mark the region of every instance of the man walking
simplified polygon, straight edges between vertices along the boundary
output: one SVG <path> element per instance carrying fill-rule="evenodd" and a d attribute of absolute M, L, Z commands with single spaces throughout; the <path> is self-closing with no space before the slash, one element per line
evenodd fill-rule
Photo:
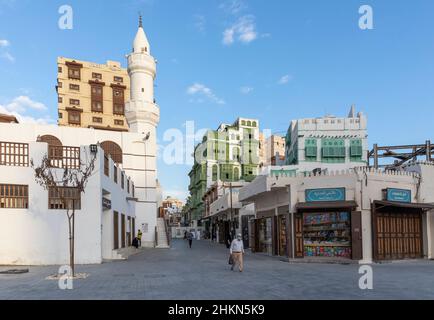
<path fill-rule="evenodd" d="M 233 271 L 236 264 L 239 268 L 239 272 L 243 272 L 243 260 L 244 248 L 241 234 L 238 234 L 236 239 L 233 240 L 230 247 L 230 255 L 231 253 L 233 259 L 233 263 L 231 269 Z"/>
<path fill-rule="evenodd" d="M 189 247 L 191 250 L 192 245 L 193 235 L 191 231 L 187 233 L 187 239 L 189 243 Z"/>
<path fill-rule="evenodd" d="M 141 247 L 142 243 L 141 245 L 142 233 L 140 229 L 138 231 L 137 237 L 138 247 Z"/>

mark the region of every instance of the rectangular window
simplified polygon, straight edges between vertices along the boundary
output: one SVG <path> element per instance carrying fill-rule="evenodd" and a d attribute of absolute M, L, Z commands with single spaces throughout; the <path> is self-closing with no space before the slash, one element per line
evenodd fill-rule
<path fill-rule="evenodd" d="M 0 165 L 9 166 L 16 166 L 27 167 L 29 164 L 29 145 L 27 144 L 20 143 L 4 142 L 0 142 Z"/>
<path fill-rule="evenodd" d="M 58 88 L 62 88 L 63 87 L 63 83 L 62 82 L 58 82 Z"/>
<path fill-rule="evenodd" d="M 123 120 L 119 120 L 115 119 L 114 122 L 115 125 L 123 126 L 124 125 L 124 121 Z"/>
<path fill-rule="evenodd" d="M 80 90 L 80 86 L 76 84 L 70 84 L 69 87 L 70 90 L 78 91 Z"/>
<path fill-rule="evenodd" d="M 322 144 L 322 152 L 321 154 L 324 162 L 344 162 L 346 157 L 346 150 L 345 143 L 344 139 L 323 139 Z"/>
<path fill-rule="evenodd" d="M 68 71 L 68 76 L 70 79 L 81 80 L 81 71 L 79 67 L 75 67 L 69 66 Z"/>
<path fill-rule="evenodd" d="M 60 111 L 58 114 L 59 119 L 62 119 L 63 117 L 63 115 Z"/>
<path fill-rule="evenodd" d="M 78 189 L 73 187 L 59 187 L 55 188 L 51 186 L 48 191 L 49 196 L 48 203 L 48 209 L 72 209 L 81 210 L 81 195 Z"/>
<path fill-rule="evenodd" d="M 127 181 L 127 193 L 130 193 L 130 182 L 128 178 Z"/>
<path fill-rule="evenodd" d="M 124 89 L 116 87 L 113 87 L 113 114 L 120 115 L 124 115 L 125 104 L 124 99 Z"/>
<path fill-rule="evenodd" d="M 102 74 L 98 73 L 92 73 L 92 78 L 100 80 L 102 80 Z"/>
<path fill-rule="evenodd" d="M 0 184 L 0 208 L 7 208 L 24 209 L 28 209 L 28 185 L 20 185 Z"/>
<path fill-rule="evenodd" d="M 96 123 L 102 123 L 103 121 L 104 120 L 100 117 L 93 117 L 93 122 Z"/>
<path fill-rule="evenodd" d="M 58 97 L 58 103 L 62 103 L 63 102 L 63 98 L 62 97 Z"/>
<path fill-rule="evenodd" d="M 80 104 L 80 100 L 76 99 L 71 99 L 69 100 L 70 104 L 70 105 L 77 106 L 81 105 Z"/>
<path fill-rule="evenodd" d="M 308 161 L 316 161 L 317 159 L 317 140 L 315 139 L 306 139 L 305 142 L 305 160 Z"/>
<path fill-rule="evenodd" d="M 123 83 L 123 78 L 121 77 L 115 76 L 114 78 L 114 82 Z"/>
<path fill-rule="evenodd" d="M 118 170 L 116 164 L 114 167 L 114 181 L 117 185 L 118 181 Z"/>
<path fill-rule="evenodd" d="M 58 73 L 62 73 L 62 67 L 58 67 Z"/>
<path fill-rule="evenodd" d="M 101 112 L 99 113 L 103 112 L 103 106 L 101 101 L 92 101 L 92 112 Z"/>
<path fill-rule="evenodd" d="M 124 189 L 124 173 L 121 173 L 121 188 Z"/>
<path fill-rule="evenodd" d="M 117 115 L 124 115 L 124 105 L 122 104 L 114 104 L 114 106 L 113 113 Z"/>
<path fill-rule="evenodd" d="M 68 120 L 69 124 L 81 125 L 81 113 L 76 111 L 69 111 L 68 114 Z"/>

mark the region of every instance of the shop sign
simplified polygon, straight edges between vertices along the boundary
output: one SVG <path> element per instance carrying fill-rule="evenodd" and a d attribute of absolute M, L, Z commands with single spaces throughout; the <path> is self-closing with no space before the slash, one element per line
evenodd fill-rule
<path fill-rule="evenodd" d="M 331 201 L 345 201 L 346 197 L 346 189 L 344 188 L 326 188 L 322 189 L 306 189 L 305 194 L 306 202 L 310 202 Z"/>
<path fill-rule="evenodd" d="M 102 206 L 104 210 L 110 210 L 111 208 L 111 200 L 108 199 L 104 197 L 102 199 Z"/>
<path fill-rule="evenodd" d="M 411 203 L 411 190 L 401 189 L 392 188 L 388 188 L 386 191 L 386 200 L 389 201 Z"/>

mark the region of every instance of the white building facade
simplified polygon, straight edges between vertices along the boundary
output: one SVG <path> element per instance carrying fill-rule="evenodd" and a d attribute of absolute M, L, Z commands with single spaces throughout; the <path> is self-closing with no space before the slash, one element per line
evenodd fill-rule
<path fill-rule="evenodd" d="M 156 61 L 150 54 L 150 47 L 141 23 L 134 41 L 133 51 L 128 57 L 128 70 L 131 80 L 131 99 L 126 105 L 126 116 L 131 132 L 122 132 L 69 127 L 30 124 L 0 123 L 0 139 L 2 146 L 0 153 L 0 185 L 26 185 L 28 194 L 28 208 L 16 209 L 4 207 L 0 208 L 0 264 L 54 264 L 65 263 L 65 259 L 68 255 L 65 226 L 67 216 L 48 210 L 46 193 L 35 185 L 32 170 L 29 166 L 30 159 L 34 159 L 35 164 L 54 147 L 60 147 L 63 155 L 68 150 L 98 143 L 104 151 L 99 153 L 99 162 L 114 161 L 119 171 L 118 182 L 123 177 L 134 182 L 134 198 L 130 189 L 128 194 L 108 180 L 100 166 L 97 170 L 96 176 L 92 178 L 82 199 L 81 211 L 78 215 L 77 228 L 76 263 L 98 263 L 113 256 L 112 251 L 116 249 L 113 239 L 114 235 L 109 233 L 109 226 L 114 224 L 113 216 L 103 213 L 101 196 L 105 194 L 111 194 L 113 207 L 120 219 L 122 213 L 130 223 L 125 222 L 125 230 L 130 230 L 130 238 L 135 237 L 130 227 L 134 217 L 135 233 L 140 229 L 143 233 L 141 244 L 145 247 L 153 247 L 155 243 L 155 232 L 157 224 L 157 172 L 156 159 L 157 153 L 156 132 L 159 119 L 159 109 L 154 100 L 154 81 L 156 74 Z M 19 150 L 28 154 L 17 155 L 17 159 L 27 158 L 25 165 L 4 159 Z M 9 150 L 9 145 L 20 145 L 23 149 Z M 110 175 L 114 170 L 114 165 L 109 164 Z M 100 155 L 105 154 L 108 159 Z"/>

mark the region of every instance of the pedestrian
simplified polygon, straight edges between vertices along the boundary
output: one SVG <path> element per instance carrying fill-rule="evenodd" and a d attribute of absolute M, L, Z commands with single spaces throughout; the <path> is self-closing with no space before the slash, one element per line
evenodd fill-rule
<path fill-rule="evenodd" d="M 185 230 L 184 233 L 184 240 L 188 239 L 187 238 L 187 230 Z"/>
<path fill-rule="evenodd" d="M 233 261 L 233 263 L 231 269 L 233 271 L 235 267 L 235 265 L 238 265 L 240 273 L 241 272 L 243 272 L 243 261 L 244 247 L 241 234 L 238 234 L 236 239 L 233 240 L 230 247 L 230 253 L 232 257 Z"/>
<path fill-rule="evenodd" d="M 138 239 L 139 238 L 135 237 L 132 242 L 132 246 L 136 248 L 137 250 L 139 246 L 138 244 L 139 242 L 138 243 Z"/>
<path fill-rule="evenodd" d="M 138 230 L 137 239 L 138 243 L 138 247 L 141 247 L 142 243 L 141 245 L 142 233 L 140 229 Z"/>
<path fill-rule="evenodd" d="M 187 241 L 188 239 L 190 250 L 192 246 L 193 235 L 192 232 L 188 232 L 186 238 L 187 236 Z"/>

